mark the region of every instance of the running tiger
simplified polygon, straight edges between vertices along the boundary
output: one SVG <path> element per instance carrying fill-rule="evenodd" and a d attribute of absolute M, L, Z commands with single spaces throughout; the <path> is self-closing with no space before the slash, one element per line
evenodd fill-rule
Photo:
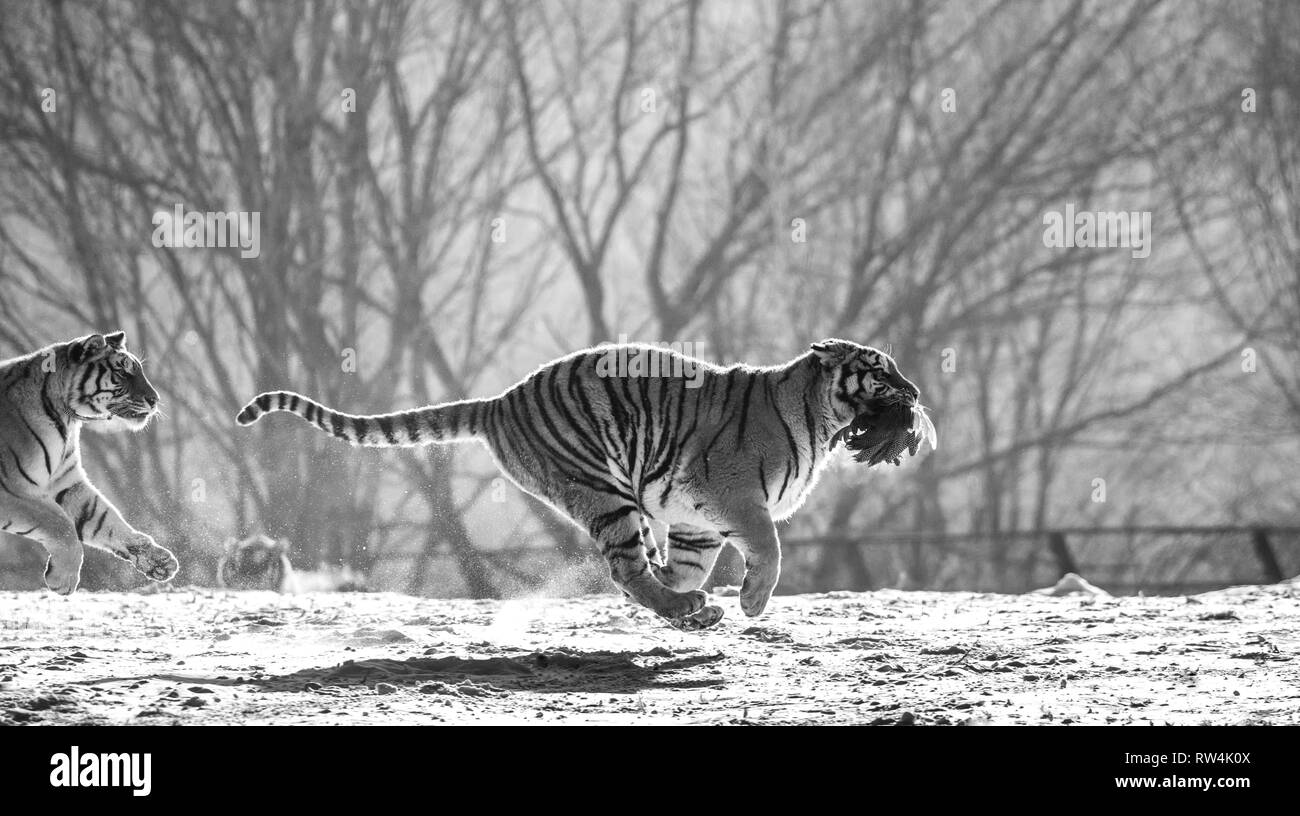
<path fill-rule="evenodd" d="M 742 553 L 747 568 L 740 594 L 740 607 L 749 617 L 762 614 L 777 583 L 781 558 L 775 522 L 789 517 L 804 503 L 830 458 L 832 438 L 865 412 L 881 405 L 917 406 L 919 393 L 890 356 L 874 348 L 834 339 L 812 344 L 811 351 L 783 365 L 720 367 L 664 349 L 645 346 L 605 346 L 576 352 L 544 366 L 497 397 L 448 403 L 381 415 L 346 415 L 290 391 L 262 393 L 240 411 L 236 422 L 247 426 L 268 412 L 291 411 L 319 429 L 354 444 L 377 447 L 403 447 L 477 439 L 484 442 L 499 466 L 519 487 L 568 515 L 598 542 L 614 580 L 631 598 L 684 629 L 708 628 L 723 614 L 700 589 L 725 542 Z M 630 353 L 648 364 L 641 368 L 661 376 L 611 375 L 609 358 Z M 661 552 L 646 522 L 653 518 L 669 524 L 666 546 Z M 668 376 L 689 370 L 694 376 Z"/>
<path fill-rule="evenodd" d="M 81 463 L 79 442 L 83 424 L 98 430 L 143 430 L 157 411 L 159 396 L 145 376 L 140 360 L 127 351 L 123 332 L 93 334 L 68 342 L 55 344 L 22 357 L 0 361 L 0 531 L 24 537 L 41 544 L 49 555 L 44 575 L 47 586 L 59 594 L 70 594 L 78 587 L 85 543 L 131 562 L 137 570 L 155 582 L 172 579 L 179 565 L 171 552 L 125 522 L 114 506 L 89 482 Z"/>

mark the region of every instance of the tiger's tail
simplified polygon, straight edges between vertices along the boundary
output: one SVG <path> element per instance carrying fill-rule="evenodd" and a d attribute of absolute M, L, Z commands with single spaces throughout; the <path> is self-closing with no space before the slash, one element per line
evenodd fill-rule
<path fill-rule="evenodd" d="M 380 415 L 355 415 L 343 413 L 324 406 L 304 396 L 289 391 L 275 391 L 260 394 L 246 405 L 235 418 L 240 426 L 250 425 L 266 414 L 283 411 L 295 414 L 322 431 L 352 444 L 373 447 L 408 447 L 475 439 L 482 427 L 491 400 L 471 400 L 447 403 Z"/>

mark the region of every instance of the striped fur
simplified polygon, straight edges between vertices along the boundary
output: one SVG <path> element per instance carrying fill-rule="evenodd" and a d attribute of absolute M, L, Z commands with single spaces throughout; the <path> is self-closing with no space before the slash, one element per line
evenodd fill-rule
<path fill-rule="evenodd" d="M 487 401 L 467 401 L 387 414 L 361 416 L 342 413 L 326 407 L 308 398 L 292 392 L 280 391 L 261 394 L 242 410 L 236 419 L 240 425 L 250 425 L 266 413 L 281 411 L 294 413 L 324 432 L 354 444 L 377 447 L 408 447 L 426 444 L 467 440 L 476 437 Z"/>
<path fill-rule="evenodd" d="M 158 395 L 145 376 L 140 361 L 126 350 L 124 334 L 119 332 L 106 335 L 96 334 L 50 346 L 23 357 L 0 361 L 0 531 L 25 537 L 42 545 L 49 555 L 45 572 L 46 585 L 60 594 L 70 594 L 78 586 L 84 543 L 106 550 L 134 565 L 137 570 L 156 582 L 171 579 L 178 566 L 173 554 L 125 522 L 115 507 L 90 484 L 80 462 L 80 431 L 87 424 L 99 430 L 142 430 L 157 412 Z"/>
<path fill-rule="evenodd" d="M 217 583 L 222 589 L 243 590 L 262 590 L 283 592 L 293 572 L 288 556 L 288 548 L 285 542 L 274 540 L 264 535 L 256 535 L 241 541 L 232 538 L 227 541 L 217 565 Z"/>
<path fill-rule="evenodd" d="M 915 402 L 919 393 L 884 352 L 841 340 L 827 340 L 793 361 L 773 367 L 717 366 L 650 346 L 605 346 L 580 351 L 550 363 L 496 397 L 443 404 L 379 415 L 344 414 L 290 391 L 264 392 L 243 408 L 236 420 L 246 426 L 270 412 L 292 412 L 325 433 L 358 445 L 400 447 L 478 439 L 485 444 L 503 471 L 520 487 L 566 514 L 598 541 L 616 583 L 633 599 L 687 628 L 713 625 L 722 614 L 699 590 L 726 542 L 746 556 L 747 573 L 741 593 L 741 608 L 750 616 L 763 612 L 779 575 L 780 552 L 774 522 L 789 517 L 806 499 L 830 458 L 829 439 L 874 400 Z M 661 376 L 635 376 L 609 365 L 620 354 L 653 363 L 642 367 Z M 668 525 L 667 541 L 661 550 L 645 522 L 652 518 Z"/>

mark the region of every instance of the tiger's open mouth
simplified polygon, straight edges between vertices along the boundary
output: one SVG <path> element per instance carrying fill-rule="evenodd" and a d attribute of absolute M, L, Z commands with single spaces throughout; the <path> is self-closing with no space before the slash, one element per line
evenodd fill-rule
<path fill-rule="evenodd" d="M 146 423 L 156 415 L 156 410 L 150 409 L 141 409 L 133 407 L 124 407 L 110 411 L 114 416 L 134 425 L 142 425 Z"/>
<path fill-rule="evenodd" d="M 929 442 L 933 450 L 937 448 L 937 433 L 925 407 L 915 402 L 876 402 L 855 417 L 851 423 L 838 431 L 831 439 L 831 450 L 843 440 L 847 449 L 855 452 L 854 460 L 872 466 L 886 461 L 900 466 L 903 450 L 914 456 L 923 442 Z"/>

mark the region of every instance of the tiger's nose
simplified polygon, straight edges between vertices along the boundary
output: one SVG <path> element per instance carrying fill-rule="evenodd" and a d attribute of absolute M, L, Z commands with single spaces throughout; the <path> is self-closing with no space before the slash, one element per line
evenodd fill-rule
<path fill-rule="evenodd" d="M 905 378 L 900 377 L 899 389 L 914 403 L 919 397 L 919 388 L 910 381 Z"/>

